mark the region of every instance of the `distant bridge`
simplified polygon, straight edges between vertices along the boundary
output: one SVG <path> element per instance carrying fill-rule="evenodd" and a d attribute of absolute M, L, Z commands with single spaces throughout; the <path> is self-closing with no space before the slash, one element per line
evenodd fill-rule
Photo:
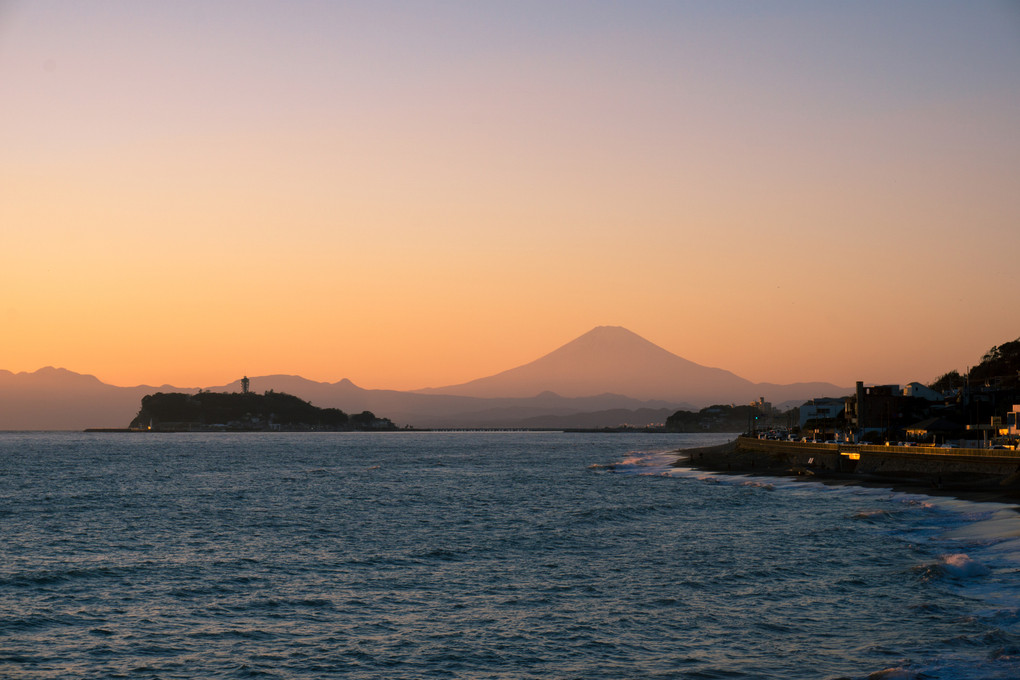
<path fill-rule="evenodd" d="M 558 428 L 551 429 L 537 428 L 513 427 L 452 427 L 418 428 L 405 428 L 406 431 L 423 432 L 563 432 L 563 430 Z"/>

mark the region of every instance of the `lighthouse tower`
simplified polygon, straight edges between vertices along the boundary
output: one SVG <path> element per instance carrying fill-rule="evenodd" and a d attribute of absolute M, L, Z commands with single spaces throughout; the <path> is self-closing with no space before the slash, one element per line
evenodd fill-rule
<path fill-rule="evenodd" d="M 242 394 L 249 394 L 249 389 L 250 381 L 248 377 L 244 376 L 241 380 Z"/>

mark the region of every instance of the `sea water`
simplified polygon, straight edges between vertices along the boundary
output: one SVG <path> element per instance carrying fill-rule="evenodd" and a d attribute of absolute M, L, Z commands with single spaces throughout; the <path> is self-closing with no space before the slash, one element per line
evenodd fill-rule
<path fill-rule="evenodd" d="M 0 678 L 1018 678 L 1020 668 L 1020 516 L 1009 506 L 785 479 L 704 473 L 669 467 L 676 448 L 720 442 L 727 436 L 533 433 L 305 434 L 0 434 Z"/>

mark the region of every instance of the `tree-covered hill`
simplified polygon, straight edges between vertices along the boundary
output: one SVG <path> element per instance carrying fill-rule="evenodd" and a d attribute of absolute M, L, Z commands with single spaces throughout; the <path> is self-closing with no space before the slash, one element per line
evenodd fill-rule
<path fill-rule="evenodd" d="M 969 382 L 972 387 L 994 382 L 1001 387 L 1017 388 L 1020 375 L 1020 338 L 991 348 L 981 358 L 980 362 L 963 375 L 956 370 L 952 370 L 944 374 L 931 383 L 930 387 L 942 391 L 960 388 Z"/>
<path fill-rule="evenodd" d="M 980 363 L 971 369 L 970 376 L 972 381 L 983 381 L 991 379 L 1010 380 L 1015 381 L 1020 369 L 1020 338 L 997 346 L 993 346 L 982 358 Z"/>
<path fill-rule="evenodd" d="M 670 432 L 743 432 L 751 430 L 762 413 L 756 406 L 744 405 L 737 406 L 727 405 L 714 405 L 695 412 L 681 410 L 676 412 L 666 420 L 665 429 Z"/>
<path fill-rule="evenodd" d="M 141 401 L 141 408 L 131 424 L 130 428 L 160 430 L 391 430 L 396 428 L 389 419 L 379 418 L 367 411 L 351 416 L 336 408 L 320 408 L 291 394 L 269 391 L 263 394 L 204 392 L 196 394 L 174 393 L 157 393 L 144 396 Z"/>

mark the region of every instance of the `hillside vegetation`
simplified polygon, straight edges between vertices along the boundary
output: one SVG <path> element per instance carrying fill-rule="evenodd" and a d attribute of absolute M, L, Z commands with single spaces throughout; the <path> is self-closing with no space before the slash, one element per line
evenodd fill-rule
<path fill-rule="evenodd" d="M 288 393 L 269 391 L 263 394 L 239 393 L 202 392 L 197 394 L 175 393 L 156 393 L 142 397 L 141 408 L 131 424 L 131 428 L 161 430 L 340 430 L 390 430 L 396 428 L 390 420 L 378 417 L 368 411 L 350 416 L 337 408 L 321 408 Z"/>
<path fill-rule="evenodd" d="M 956 370 L 949 371 L 932 382 L 929 386 L 940 391 L 962 388 L 968 381 L 971 386 L 978 386 L 988 382 L 997 381 L 1001 387 L 1016 387 L 1020 376 L 1020 338 L 991 348 L 982 357 L 979 363 L 963 374 Z"/>

